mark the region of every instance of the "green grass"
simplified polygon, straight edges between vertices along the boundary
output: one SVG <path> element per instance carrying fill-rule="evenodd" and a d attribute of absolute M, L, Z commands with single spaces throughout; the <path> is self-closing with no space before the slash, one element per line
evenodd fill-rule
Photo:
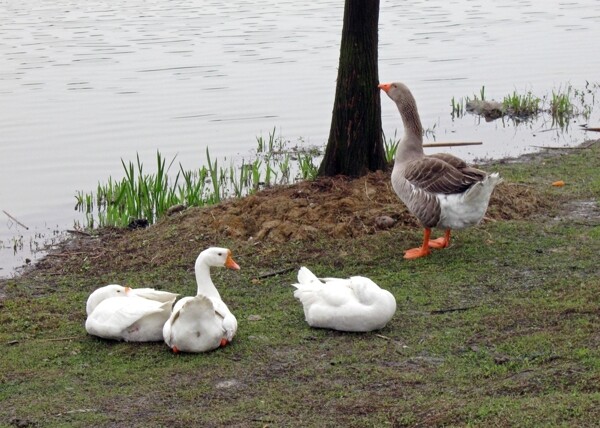
<path fill-rule="evenodd" d="M 421 231 L 414 229 L 384 232 L 346 240 L 322 239 L 264 246 L 225 240 L 243 270 L 236 272 L 215 269 L 212 275 L 223 297 L 239 320 L 239 332 L 230 346 L 204 355 L 173 355 L 164 344 L 132 344 L 103 341 L 86 335 L 83 327 L 87 294 L 99 285 L 111 282 L 125 282 L 132 286 L 148 285 L 190 295 L 196 289 L 191 266 L 181 266 L 177 261 L 132 272 L 104 272 L 91 277 L 84 274 L 46 275 L 41 271 L 3 282 L 0 316 L 0 427 L 20 423 L 43 426 L 304 426 L 311 427 L 418 426 L 573 427 L 595 426 L 600 418 L 600 270 L 598 263 L 600 228 L 597 217 L 571 217 L 570 200 L 599 202 L 600 196 L 600 146 L 571 151 L 572 155 L 493 166 L 507 181 L 535 187 L 557 201 L 555 209 L 546 216 L 523 221 L 492 222 L 456 233 L 452 246 L 421 260 L 402 260 L 402 249 L 420 241 Z M 317 275 L 344 276 L 363 273 L 394 294 L 399 305 L 396 315 L 382 331 L 365 334 L 353 334 L 308 328 L 290 285 L 300 264 L 308 265 Z M 295 272 L 259 279 L 262 273 L 293 266 Z M 568 185 L 557 189 L 548 184 L 561 177 Z"/>

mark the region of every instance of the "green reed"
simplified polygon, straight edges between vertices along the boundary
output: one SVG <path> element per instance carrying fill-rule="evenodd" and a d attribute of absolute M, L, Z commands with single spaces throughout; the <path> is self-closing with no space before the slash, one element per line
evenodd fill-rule
<path fill-rule="evenodd" d="M 501 103 L 490 102 L 500 106 L 500 115 L 493 118 L 506 116 L 518 123 L 524 120 L 536 118 L 543 114 L 550 114 L 552 118 L 552 126 L 558 126 L 562 129 L 567 127 L 571 118 L 582 115 L 586 120 L 591 116 L 596 101 L 595 94 L 600 87 L 598 83 L 586 82 L 585 89 L 577 89 L 569 84 L 563 89 L 553 90 L 551 96 L 538 97 L 531 92 L 521 93 L 514 91 L 504 97 Z M 484 102 L 486 98 L 485 89 L 483 85 L 478 95 L 456 99 L 452 97 L 450 105 L 452 119 L 462 117 L 467 112 L 483 115 L 487 115 Z M 482 106 L 482 108 L 473 108 L 473 106 Z"/>
<path fill-rule="evenodd" d="M 452 119 L 459 118 L 463 116 L 465 112 L 465 103 L 464 99 L 457 100 L 453 97 L 452 96 L 451 103 L 451 115 Z"/>
<path fill-rule="evenodd" d="M 386 138 L 384 134 L 384 148 L 385 158 L 387 163 L 393 163 L 397 149 L 400 142 L 400 139 L 397 138 L 397 128 L 394 132 L 394 136 L 390 138 Z"/>
<path fill-rule="evenodd" d="M 575 107 L 572 100 L 573 93 L 573 89 L 571 85 L 569 85 L 562 91 L 560 87 L 558 91 L 553 91 L 550 100 L 549 110 L 552 117 L 553 124 L 557 125 L 561 128 L 567 127 L 569 123 L 570 118 L 574 116 L 575 111 Z"/>
<path fill-rule="evenodd" d="M 511 117 L 523 118 L 527 117 L 536 116 L 540 111 L 540 106 L 541 100 L 529 91 L 525 94 L 520 94 L 513 90 L 513 93 L 505 96 L 502 103 L 505 114 Z"/>
<path fill-rule="evenodd" d="M 186 170 L 180 163 L 178 172 L 169 173 L 177 157 L 168 162 L 157 150 L 155 172 L 151 173 L 146 172 L 138 154 L 135 163 L 121 160 L 124 176 L 121 180 L 114 180 L 111 176 L 105 184 L 99 183 L 95 192 L 88 193 L 80 191 L 76 193 L 76 208 L 85 215 L 85 227 L 89 228 L 111 226 L 126 227 L 135 219 L 144 219 L 151 223 L 155 222 L 166 214 L 170 207 L 177 205 L 192 206 L 202 206 L 215 204 L 229 197 L 242 197 L 275 184 L 288 184 L 300 180 L 310 180 L 316 178 L 318 169 L 314 162 L 321 154 L 319 150 L 314 148 L 302 148 L 297 145 L 292 148 L 290 142 L 276 135 L 274 128 L 265 140 L 262 136 L 257 139 L 257 148 L 255 158 L 249 162 L 243 159 L 240 164 L 231 163 L 225 168 L 217 158 L 212 159 L 208 146 L 206 150 L 206 164 L 195 170 Z"/>

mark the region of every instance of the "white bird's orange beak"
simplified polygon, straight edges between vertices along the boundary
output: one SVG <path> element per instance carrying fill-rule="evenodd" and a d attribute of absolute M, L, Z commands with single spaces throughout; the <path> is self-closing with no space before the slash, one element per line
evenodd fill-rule
<path fill-rule="evenodd" d="M 233 260 L 231 251 L 229 251 L 226 261 L 224 266 L 230 269 L 237 270 L 241 269 L 240 268 L 238 264 Z"/>

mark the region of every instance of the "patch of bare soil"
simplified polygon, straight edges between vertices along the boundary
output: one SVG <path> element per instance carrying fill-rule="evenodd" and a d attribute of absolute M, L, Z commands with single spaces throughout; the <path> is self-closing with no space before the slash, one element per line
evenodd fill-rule
<path fill-rule="evenodd" d="M 65 243 L 60 249 L 38 264 L 37 269 L 58 273 L 78 272 L 83 269 L 99 272 L 121 271 L 155 265 L 172 265 L 191 266 L 199 250 L 211 245 L 225 245 L 232 242 L 248 245 L 267 243 L 272 245 L 298 241 L 316 240 L 323 237 L 338 239 L 353 238 L 386 230 L 392 231 L 409 228 L 419 228 L 418 222 L 407 210 L 391 188 L 390 173 L 378 171 L 357 179 L 342 177 L 326 178 L 263 190 L 245 198 L 226 201 L 216 206 L 185 209 L 163 219 L 156 224 L 145 229 L 133 230 L 104 229 L 96 236 L 78 236 Z M 520 219 L 528 217 L 548 207 L 550 203 L 531 187 L 503 182 L 494 191 L 485 221 Z"/>

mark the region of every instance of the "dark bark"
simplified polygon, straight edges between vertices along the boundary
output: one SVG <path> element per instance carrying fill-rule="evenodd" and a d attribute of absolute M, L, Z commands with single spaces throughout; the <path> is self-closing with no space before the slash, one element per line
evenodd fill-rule
<path fill-rule="evenodd" d="M 319 176 L 332 176 L 340 174 L 357 177 L 376 170 L 385 168 L 385 157 L 382 138 L 380 92 L 378 88 L 378 34 L 379 0 L 346 0 L 345 5 L 337 83 L 330 132 L 324 157 L 319 169 Z"/>

